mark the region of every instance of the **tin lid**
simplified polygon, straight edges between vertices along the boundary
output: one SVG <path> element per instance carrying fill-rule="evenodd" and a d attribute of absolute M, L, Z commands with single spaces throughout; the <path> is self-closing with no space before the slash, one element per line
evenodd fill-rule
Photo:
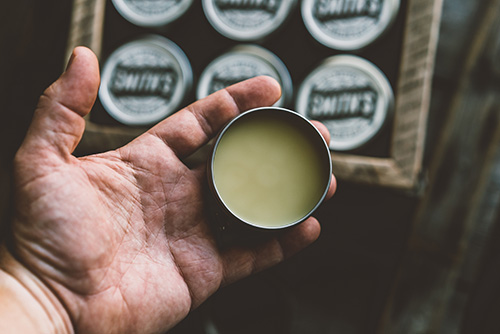
<path fill-rule="evenodd" d="M 276 30 L 284 23 L 290 12 L 296 3 L 296 0 L 262 1 L 234 0 L 202 0 L 203 9 L 208 20 L 215 29 L 221 34 L 231 39 L 239 41 L 257 41 L 267 36 Z"/>
<path fill-rule="evenodd" d="M 129 125 L 142 125 L 149 124 L 159 121 L 177 110 L 187 93 L 191 89 L 193 77 L 192 70 L 188 59 L 181 49 L 173 42 L 163 37 L 154 35 L 149 35 L 121 46 L 110 55 L 103 67 L 99 97 L 102 104 L 109 114 L 121 123 Z"/>
<path fill-rule="evenodd" d="M 261 75 L 266 75 L 272 77 L 278 81 L 282 88 L 282 97 L 276 102 L 275 106 L 285 106 L 289 104 L 291 100 L 293 92 L 292 80 L 288 70 L 282 61 L 274 54 L 265 48 L 255 45 L 238 45 L 215 59 L 205 68 L 200 77 L 197 89 L 197 98 L 200 99 L 205 97 L 214 92 L 236 83 L 247 79 Z"/>
<path fill-rule="evenodd" d="M 146 1 L 142 0 L 112 0 L 113 3 L 118 12 L 127 20 L 136 25 L 144 27 L 155 27 L 164 26 L 174 21 L 183 15 L 190 7 L 193 1 L 194 0 L 150 0 Z"/>
<path fill-rule="evenodd" d="M 357 56 L 345 55 L 339 55 L 328 58 L 308 75 L 300 85 L 296 103 L 297 111 L 308 118 L 320 121 L 326 126 L 331 135 L 330 150 L 345 151 L 357 149 L 372 140 L 382 129 L 387 120 L 394 110 L 394 97 L 392 89 L 385 75 L 372 63 Z"/>
<path fill-rule="evenodd" d="M 303 0 L 301 9 L 303 20 L 307 29 L 314 38 L 324 45 L 330 48 L 339 50 L 348 51 L 358 50 L 363 48 L 372 43 L 387 31 L 394 21 L 399 10 L 400 0 Z"/>

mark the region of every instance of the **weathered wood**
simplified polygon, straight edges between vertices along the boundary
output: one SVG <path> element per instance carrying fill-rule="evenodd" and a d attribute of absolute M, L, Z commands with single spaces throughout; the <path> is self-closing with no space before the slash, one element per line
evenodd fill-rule
<path fill-rule="evenodd" d="M 408 42 L 403 43 L 403 49 L 400 80 L 398 84 L 396 107 L 397 112 L 395 117 L 394 136 L 392 147 L 392 156 L 404 176 L 416 183 L 421 170 L 428 111 L 430 102 L 432 77 L 440 23 L 442 1 L 435 1 L 423 0 L 410 3 L 408 18 L 405 35 Z"/>
<path fill-rule="evenodd" d="M 379 333 L 459 333 L 465 308 L 480 269 L 480 259 L 484 256 L 483 252 L 489 241 L 489 233 L 494 226 L 500 205 L 500 185 L 498 179 L 500 167 L 500 98 L 495 77 L 490 74 L 494 71 L 485 60 L 492 44 L 498 39 L 500 0 L 491 0 L 483 4 L 480 23 L 474 35 L 474 43 L 467 48 L 469 53 L 440 138 L 432 160 L 429 175 L 429 186 L 416 214 L 407 252 L 402 261 L 397 280 L 380 325 Z"/>
<path fill-rule="evenodd" d="M 402 189 L 410 189 L 414 187 L 413 180 L 410 179 L 401 174 L 401 171 L 398 165 L 392 159 L 367 157 L 351 155 L 333 154 L 333 159 L 334 163 L 333 167 L 335 175 L 345 180 L 349 180 L 354 182 L 372 185 L 382 185 Z"/>
<path fill-rule="evenodd" d="M 97 56 L 100 56 L 102 43 L 102 35 L 106 0 L 74 0 L 70 27 L 67 46 L 67 58 L 68 60 L 74 47 L 79 46 L 86 46 L 90 48 L 95 52 Z"/>

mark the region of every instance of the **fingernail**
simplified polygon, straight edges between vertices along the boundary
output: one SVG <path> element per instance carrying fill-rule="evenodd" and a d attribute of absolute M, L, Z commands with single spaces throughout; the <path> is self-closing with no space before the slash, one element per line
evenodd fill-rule
<path fill-rule="evenodd" d="M 74 49 L 69 60 L 66 67 L 65 71 L 68 71 L 69 67 L 70 68 L 73 61 L 75 57 L 75 52 Z"/>

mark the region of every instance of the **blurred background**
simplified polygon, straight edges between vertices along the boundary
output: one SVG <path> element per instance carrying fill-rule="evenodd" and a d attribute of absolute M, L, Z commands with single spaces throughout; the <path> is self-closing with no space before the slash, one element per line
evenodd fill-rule
<path fill-rule="evenodd" d="M 417 191 L 401 191 L 339 180 L 337 195 L 321 207 L 317 215 L 322 223 L 322 235 L 316 243 L 284 264 L 221 290 L 170 332 L 175 333 L 405 333 L 500 333 L 500 219 L 500 92 L 500 0 L 444 0 L 434 74 L 421 182 Z M 65 0 L 18 0 L 4 3 L 0 15 L 0 101 L 0 215 L 3 227 L 9 219 L 12 207 L 11 170 L 12 159 L 25 134 L 39 96 L 63 71 L 66 61 L 66 50 L 73 2 Z M 398 45 L 384 45 L 397 51 Z"/>

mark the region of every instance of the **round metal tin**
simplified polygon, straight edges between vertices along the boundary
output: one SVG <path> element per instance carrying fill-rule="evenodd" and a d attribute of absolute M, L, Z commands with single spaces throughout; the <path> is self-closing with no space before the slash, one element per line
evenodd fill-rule
<path fill-rule="evenodd" d="M 357 56 L 345 55 L 338 55 L 326 59 L 304 79 L 299 89 L 296 102 L 297 111 L 308 118 L 320 121 L 325 125 L 331 134 L 330 149 L 338 151 L 347 151 L 360 148 L 371 140 L 381 131 L 394 108 L 394 97 L 392 89 L 385 75 L 372 63 Z"/>
<path fill-rule="evenodd" d="M 372 43 L 384 34 L 390 27 L 394 21 L 400 6 L 400 0 L 303 0 L 301 8 L 303 20 L 307 29 L 314 38 L 321 43 L 326 46 L 333 49 L 345 51 L 353 51 L 361 49 Z"/>
<path fill-rule="evenodd" d="M 296 4 L 296 0 L 269 0 L 259 1 L 237 0 L 202 0 L 203 9 L 208 20 L 217 31 L 224 36 L 237 41 L 245 42 L 261 40 L 277 30 L 286 20 L 289 14 Z"/>
<path fill-rule="evenodd" d="M 282 61 L 274 54 L 266 49 L 256 45 L 240 45 L 233 48 L 215 59 L 205 68 L 200 77 L 197 89 L 197 98 L 200 99 L 205 97 L 216 91 L 236 83 L 256 76 L 265 75 L 275 78 L 280 84 L 282 88 L 282 97 L 276 102 L 275 106 L 281 107 L 286 106 L 290 103 L 293 92 L 292 80 L 288 70 Z"/>
<path fill-rule="evenodd" d="M 300 223 L 307 219 L 321 204 L 324 200 L 328 191 L 332 176 L 332 165 L 330 151 L 323 137 L 316 127 L 304 117 L 296 112 L 288 109 L 276 107 L 262 107 L 249 110 L 237 116 L 222 129 L 216 138 L 210 158 L 208 162 L 208 173 L 207 173 L 209 185 L 215 204 L 214 209 L 216 222 L 220 231 L 224 231 L 229 230 L 229 233 L 236 231 L 243 232 L 253 232 L 261 230 L 278 230 L 290 227 Z M 306 214 L 299 218 L 284 224 L 269 226 L 263 225 L 243 218 L 232 209 L 227 203 L 220 191 L 214 176 L 214 163 L 220 143 L 227 132 L 231 131 L 232 127 L 248 118 L 255 117 L 255 114 L 266 117 L 280 117 L 280 122 L 291 122 L 305 134 L 314 145 L 314 150 L 317 155 L 318 161 L 321 161 L 321 175 L 317 175 L 323 180 L 324 187 L 320 197 L 310 207 Z M 263 134 L 259 132 L 254 136 L 260 136 Z M 240 189 L 244 192 L 248 189 Z"/>
<path fill-rule="evenodd" d="M 154 123 L 161 120 L 177 110 L 192 86 L 193 76 L 191 67 L 188 59 L 182 50 L 173 42 L 163 37 L 155 35 L 149 35 L 125 44 L 114 51 L 106 61 L 102 70 L 101 84 L 99 92 L 100 101 L 108 113 L 119 122 L 129 125 L 144 125 Z"/>
<path fill-rule="evenodd" d="M 113 3 L 117 11 L 128 21 L 136 25 L 144 27 L 159 27 L 168 25 L 179 18 L 189 9 L 192 4 L 193 0 L 150 0 L 146 1 L 142 0 L 112 0 Z"/>

